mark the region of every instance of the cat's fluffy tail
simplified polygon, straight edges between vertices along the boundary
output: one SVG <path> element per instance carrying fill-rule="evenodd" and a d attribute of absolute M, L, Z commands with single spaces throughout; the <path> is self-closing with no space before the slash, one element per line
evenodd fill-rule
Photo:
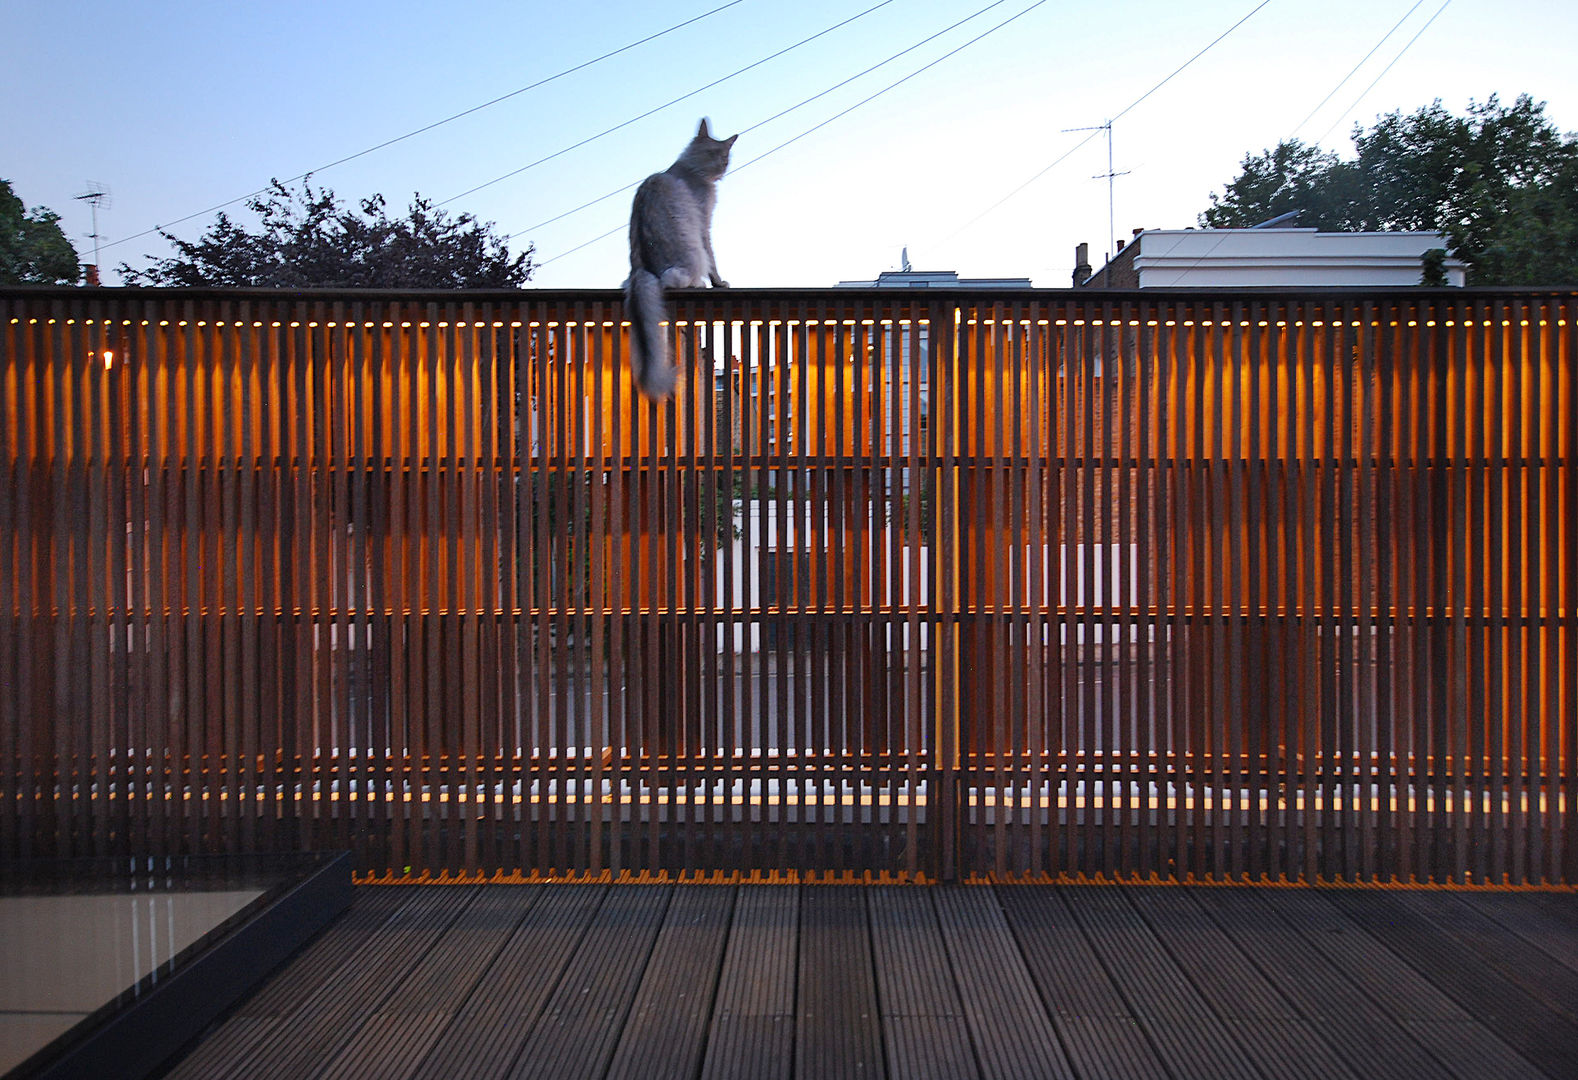
<path fill-rule="evenodd" d="M 656 401 L 666 400 L 675 389 L 676 371 L 661 324 L 665 313 L 663 288 L 659 279 L 648 270 L 633 270 L 626 285 L 626 311 L 631 324 L 631 370 L 637 388 L 646 396 Z"/>

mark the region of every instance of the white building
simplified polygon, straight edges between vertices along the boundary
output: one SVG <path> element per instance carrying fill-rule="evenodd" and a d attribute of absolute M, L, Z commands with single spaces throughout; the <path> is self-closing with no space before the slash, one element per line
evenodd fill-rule
<path fill-rule="evenodd" d="M 1133 236 L 1102 269 L 1092 274 L 1075 271 L 1075 285 L 1084 287 L 1137 288 L 1177 287 L 1194 288 L 1278 287 L 1287 288 L 1348 286 L 1365 287 L 1419 286 L 1426 253 L 1432 249 L 1447 249 L 1449 241 L 1438 232 L 1321 232 L 1313 228 L 1259 227 L 1230 229 L 1136 230 Z M 1443 263 L 1448 286 L 1462 287 L 1465 283 L 1463 262 L 1450 256 Z M 1086 245 L 1081 245 L 1075 261 L 1084 268 Z"/>

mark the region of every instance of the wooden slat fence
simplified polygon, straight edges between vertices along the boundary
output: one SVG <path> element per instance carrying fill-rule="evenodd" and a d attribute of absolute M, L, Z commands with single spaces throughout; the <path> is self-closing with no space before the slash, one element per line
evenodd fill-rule
<path fill-rule="evenodd" d="M 0 858 L 350 847 L 366 877 L 1043 878 L 1574 882 L 1578 723 L 1578 293 L 1568 291 L 1222 292 L 729 291 L 678 295 L 671 328 L 686 387 L 662 408 L 632 395 L 616 292 L 430 294 L 10 289 L 0 306 Z"/>

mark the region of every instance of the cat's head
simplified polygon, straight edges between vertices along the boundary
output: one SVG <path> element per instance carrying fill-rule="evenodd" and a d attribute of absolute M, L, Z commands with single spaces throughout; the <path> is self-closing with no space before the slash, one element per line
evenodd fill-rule
<path fill-rule="evenodd" d="M 707 119 L 702 118 L 697 133 L 680 157 L 679 162 L 699 176 L 710 181 L 716 181 L 724 175 L 728 167 L 731 149 L 738 135 L 722 140 L 712 138 Z"/>

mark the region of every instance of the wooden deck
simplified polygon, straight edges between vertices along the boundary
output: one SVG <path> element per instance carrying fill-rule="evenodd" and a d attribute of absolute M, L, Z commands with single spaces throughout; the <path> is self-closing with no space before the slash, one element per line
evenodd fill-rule
<path fill-rule="evenodd" d="M 350 911 L 193 1049 L 172 1071 L 175 1077 L 439 1077 L 667 1078 L 1088 1077 L 1257 1078 L 1578 1076 L 1578 893 L 1210 887 L 1004 886 L 946 887 L 551 885 L 362 888 Z"/>

